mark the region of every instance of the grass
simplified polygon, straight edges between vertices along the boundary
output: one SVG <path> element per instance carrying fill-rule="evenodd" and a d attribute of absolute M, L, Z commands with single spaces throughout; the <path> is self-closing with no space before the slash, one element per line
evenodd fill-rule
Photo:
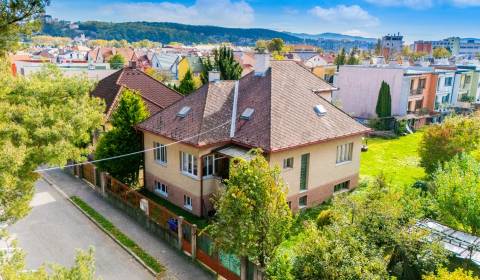
<path fill-rule="evenodd" d="M 158 204 L 163 206 L 177 215 L 180 216 L 184 217 L 185 220 L 193 224 L 196 224 L 199 229 L 202 229 L 206 227 L 209 223 L 207 219 L 202 218 L 198 217 L 176 205 L 160 197 L 155 194 L 144 188 L 138 191 L 145 196 L 152 200 Z"/>
<path fill-rule="evenodd" d="M 76 196 L 72 196 L 70 199 L 100 225 L 105 230 L 115 237 L 121 244 L 128 248 L 136 255 L 149 267 L 154 271 L 158 273 L 165 271 L 165 267 L 159 263 L 156 259 L 147 253 L 132 240 L 117 228 L 108 220 L 85 202 Z"/>
<path fill-rule="evenodd" d="M 425 172 L 423 168 L 418 165 L 420 161 L 417 150 L 423 133 L 421 131 L 394 139 L 368 138 L 368 151 L 361 154 L 360 176 L 363 178 L 372 178 L 379 175 L 383 172 L 385 176 L 392 184 L 399 185 L 410 185 L 419 180 L 425 178 Z"/>

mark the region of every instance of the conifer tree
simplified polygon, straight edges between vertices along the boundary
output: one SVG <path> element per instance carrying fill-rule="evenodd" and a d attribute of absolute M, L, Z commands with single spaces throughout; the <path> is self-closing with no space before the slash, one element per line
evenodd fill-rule
<path fill-rule="evenodd" d="M 177 90 L 184 95 L 187 95 L 191 93 L 195 90 L 195 83 L 193 79 L 192 72 L 191 74 L 190 68 L 186 73 L 182 80 L 181 80 L 180 84 L 176 90 Z"/>
<path fill-rule="evenodd" d="M 390 117 L 391 115 L 391 103 L 390 86 L 384 81 L 382 81 L 381 87 L 379 93 L 379 95 L 376 106 L 376 112 L 378 117 L 381 118 Z"/>
<path fill-rule="evenodd" d="M 232 49 L 226 46 L 219 47 L 221 48 L 213 50 L 213 60 L 210 58 L 202 59 L 203 71 L 201 75 L 201 79 L 203 84 L 208 83 L 208 72 L 214 70 L 220 71 L 220 80 L 236 80 L 240 79 L 243 70 L 240 64 L 235 60 Z"/>

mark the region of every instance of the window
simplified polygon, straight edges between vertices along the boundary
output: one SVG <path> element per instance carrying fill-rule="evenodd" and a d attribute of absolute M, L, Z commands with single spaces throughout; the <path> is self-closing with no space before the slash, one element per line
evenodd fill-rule
<path fill-rule="evenodd" d="M 283 160 L 283 168 L 285 169 L 289 168 L 293 168 L 293 161 L 294 161 L 293 157 L 290 157 Z"/>
<path fill-rule="evenodd" d="M 471 80 L 471 76 L 465 76 L 465 82 L 463 83 L 467 84 L 470 84 Z"/>
<path fill-rule="evenodd" d="M 289 208 L 290 210 L 291 208 L 291 206 L 292 202 L 290 201 L 288 201 L 287 204 Z"/>
<path fill-rule="evenodd" d="M 184 208 L 191 210 L 192 210 L 192 201 L 191 197 L 190 197 L 186 195 L 184 195 Z"/>
<path fill-rule="evenodd" d="M 213 155 L 209 155 L 204 157 L 203 168 L 203 176 L 213 176 L 215 173 L 215 156 Z"/>
<path fill-rule="evenodd" d="M 197 157 L 194 156 L 190 154 L 184 152 L 180 152 L 180 168 L 182 172 L 183 173 L 192 176 L 197 176 L 198 172 L 197 167 Z"/>
<path fill-rule="evenodd" d="M 417 87 L 419 89 L 424 89 L 426 85 L 426 79 L 421 79 L 420 78 L 419 83 Z"/>
<path fill-rule="evenodd" d="M 350 181 L 347 181 L 343 182 L 334 186 L 334 193 L 339 192 L 344 190 L 348 190 Z"/>
<path fill-rule="evenodd" d="M 302 208 L 307 206 L 307 197 L 306 195 L 299 198 L 299 207 Z"/>
<path fill-rule="evenodd" d="M 445 86 L 451 86 L 452 84 L 452 82 L 453 78 L 451 77 L 446 77 L 445 80 Z"/>
<path fill-rule="evenodd" d="M 309 159 L 309 154 L 305 154 L 301 156 L 301 160 L 300 177 L 300 190 L 306 190 L 308 186 L 308 179 Z"/>
<path fill-rule="evenodd" d="M 154 191 L 165 197 L 168 197 L 168 189 L 167 185 L 164 184 L 160 182 L 156 181 L 155 182 L 155 187 Z"/>
<path fill-rule="evenodd" d="M 162 163 L 167 163 L 167 147 L 163 144 L 159 144 L 161 143 L 154 142 L 154 144 L 153 144 L 155 149 L 154 152 L 154 157 L 155 161 Z"/>
<path fill-rule="evenodd" d="M 337 153 L 336 162 L 337 164 L 350 161 L 352 160 L 353 144 L 354 143 L 349 143 L 345 144 L 337 146 Z"/>

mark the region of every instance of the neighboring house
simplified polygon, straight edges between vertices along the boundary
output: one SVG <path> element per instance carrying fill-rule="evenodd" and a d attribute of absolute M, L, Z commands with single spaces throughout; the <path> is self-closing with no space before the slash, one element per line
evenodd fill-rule
<path fill-rule="evenodd" d="M 400 33 L 396 34 L 389 34 L 385 36 L 382 37 L 381 43 L 382 53 L 384 57 L 388 57 L 389 58 L 401 53 L 403 48 L 403 36 Z"/>
<path fill-rule="evenodd" d="M 182 96 L 162 83 L 146 74 L 142 71 L 134 67 L 134 62 L 130 67 L 126 67 L 99 81 L 97 85 L 90 95 L 104 99 L 106 104 L 106 119 L 108 120 L 116 107 L 118 101 L 119 101 L 122 90 L 126 88 L 139 91 L 151 115 L 153 115 L 164 109 L 182 98 Z"/>
<path fill-rule="evenodd" d="M 203 65 L 202 65 L 200 57 L 191 55 L 183 57 L 178 63 L 177 76 L 177 80 L 181 81 L 189 69 L 192 73 L 193 79 L 195 83 L 196 86 L 199 87 L 202 85 L 201 78 L 200 76 L 203 70 Z"/>
<path fill-rule="evenodd" d="M 110 57 L 116 54 L 119 54 L 123 56 L 125 61 L 123 65 L 128 66 L 130 61 L 138 62 L 138 58 L 135 53 L 134 49 L 129 47 L 125 48 L 105 47 L 97 47 L 88 53 L 88 61 L 96 63 L 106 63 L 109 61 Z"/>
<path fill-rule="evenodd" d="M 362 137 L 369 130 L 320 96 L 324 92 L 331 92 L 334 88 L 294 61 L 270 61 L 268 54 L 257 54 L 255 70 L 238 81 L 222 81 L 214 79 L 196 91 L 151 117 L 136 127 L 144 132 L 144 149 L 158 148 L 145 154 L 145 186 L 159 196 L 199 216 L 207 215 L 213 209 L 210 199 L 219 189 L 224 188 L 223 179 L 228 178 L 231 157 L 250 157 L 247 153 L 251 148 L 261 148 L 271 165 L 280 167 L 282 176 L 288 187 L 287 201 L 292 210 L 317 205 L 333 195 L 356 187 L 358 183 L 359 162 Z"/>
<path fill-rule="evenodd" d="M 137 59 L 137 68 L 144 69 L 151 67 L 152 60 L 151 62 L 151 60 L 153 56 L 153 53 L 146 49 L 138 49 L 140 50 L 135 50 L 135 55 Z"/>
<path fill-rule="evenodd" d="M 458 68 L 455 75 L 454 90 L 454 94 L 453 99 L 457 106 L 463 108 L 470 107 L 470 103 L 475 100 L 476 94 L 476 83 L 474 82 L 475 78 L 475 72 L 473 69 L 465 68 Z"/>
<path fill-rule="evenodd" d="M 437 78 L 436 94 L 435 105 L 435 111 L 440 112 L 442 116 L 450 114 L 453 99 L 454 91 L 455 70 L 435 69 L 435 74 Z"/>
<path fill-rule="evenodd" d="M 415 67 L 404 67 L 396 65 L 384 65 L 380 66 L 366 65 L 346 65 L 341 66 L 335 84 L 340 90 L 334 94 L 333 102 L 341 107 L 346 112 L 354 117 L 364 119 L 372 119 L 377 117 L 376 112 L 376 105 L 382 80 L 390 85 L 392 116 L 402 119 L 408 119 L 413 127 L 417 128 L 425 124 L 435 110 L 436 86 L 437 81 L 433 68 Z"/>
<path fill-rule="evenodd" d="M 152 67 L 153 68 L 158 71 L 161 72 L 168 74 L 172 79 L 177 79 L 178 67 L 179 62 L 182 58 L 180 55 L 172 53 L 159 52 L 155 52 L 152 57 L 151 61 Z"/>
<path fill-rule="evenodd" d="M 254 66 L 255 62 L 254 53 L 252 52 L 239 51 L 235 51 L 234 53 L 234 57 L 236 61 L 240 64 L 243 70 L 242 71 L 242 77 L 248 74 L 254 70 Z"/>

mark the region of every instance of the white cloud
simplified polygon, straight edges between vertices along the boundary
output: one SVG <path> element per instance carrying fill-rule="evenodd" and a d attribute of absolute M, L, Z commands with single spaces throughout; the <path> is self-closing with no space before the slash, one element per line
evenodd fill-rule
<path fill-rule="evenodd" d="M 361 30 L 355 29 L 351 29 L 353 30 L 349 30 L 342 32 L 341 33 L 341 34 L 346 35 L 352 36 L 369 37 L 375 37 L 375 36 L 369 33 L 365 32 Z"/>
<path fill-rule="evenodd" d="M 339 5 L 329 8 L 325 8 L 317 6 L 308 11 L 313 15 L 319 18 L 324 21 L 331 22 L 349 24 L 355 24 L 365 26 L 375 26 L 379 24 L 379 19 L 369 14 L 368 12 L 357 5 L 353 5 L 349 6 L 345 5 Z"/>
<path fill-rule="evenodd" d="M 254 21 L 254 11 L 252 7 L 243 0 L 236 1 L 232 0 L 197 0 L 194 4 L 190 6 L 172 2 L 150 2 L 122 3 L 106 5 L 99 8 L 101 15 L 107 18 L 113 18 L 117 21 L 142 21 L 175 22 L 188 24 L 215 25 L 234 27 L 251 25 Z"/>

